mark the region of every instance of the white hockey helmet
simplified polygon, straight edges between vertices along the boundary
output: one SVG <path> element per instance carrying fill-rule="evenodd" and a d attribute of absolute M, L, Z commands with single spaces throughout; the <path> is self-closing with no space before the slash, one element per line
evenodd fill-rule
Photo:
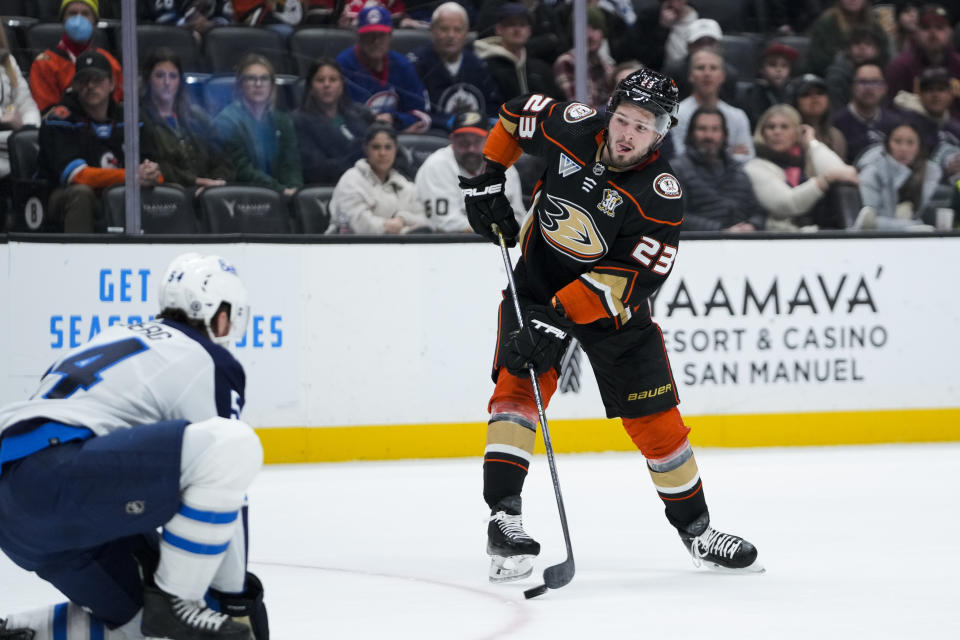
<path fill-rule="evenodd" d="M 159 284 L 158 299 L 160 312 L 167 308 L 182 308 L 178 300 L 180 288 L 180 284 L 184 271 L 184 266 L 189 262 L 202 258 L 202 254 L 195 252 L 188 252 L 176 256 L 170 263 L 163 275 Z"/>
<path fill-rule="evenodd" d="M 185 261 L 181 266 L 181 270 L 175 273 L 176 286 L 168 289 L 168 307 L 182 310 L 190 319 L 201 321 L 214 342 L 223 346 L 229 345 L 231 341 L 239 339 L 245 333 L 249 316 L 248 295 L 245 287 L 232 263 L 220 256 L 212 255 Z M 229 306 L 230 332 L 227 336 L 215 337 L 211 324 L 217 311 L 225 303 Z"/>

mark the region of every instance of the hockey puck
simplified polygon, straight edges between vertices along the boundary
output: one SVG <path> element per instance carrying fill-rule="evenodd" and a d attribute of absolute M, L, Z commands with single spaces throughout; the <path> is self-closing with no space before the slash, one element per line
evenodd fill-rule
<path fill-rule="evenodd" d="M 544 584 L 524 591 L 524 595 L 526 599 L 531 599 L 542 595 L 548 591 L 548 587 Z"/>

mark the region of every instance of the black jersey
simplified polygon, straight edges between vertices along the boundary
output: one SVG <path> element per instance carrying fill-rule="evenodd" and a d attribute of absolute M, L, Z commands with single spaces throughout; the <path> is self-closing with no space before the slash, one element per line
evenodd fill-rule
<path fill-rule="evenodd" d="M 570 318 L 579 324 L 597 323 L 596 328 L 620 328 L 637 313 L 649 322 L 647 299 L 668 277 L 677 254 L 680 227 L 683 216 L 683 191 L 668 162 L 656 151 L 642 164 L 625 172 L 612 169 L 600 161 L 607 120 L 592 107 L 578 102 L 558 102 L 537 93 L 512 99 L 501 107 L 500 123 L 524 152 L 544 158 L 548 164 L 534 191 L 533 212 L 521 232 L 522 257 L 515 271 L 521 293 L 537 302 L 547 303 L 556 295 Z"/>

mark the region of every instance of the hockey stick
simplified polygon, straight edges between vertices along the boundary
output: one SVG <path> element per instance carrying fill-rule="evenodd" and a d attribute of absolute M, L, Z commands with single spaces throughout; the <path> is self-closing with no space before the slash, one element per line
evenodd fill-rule
<path fill-rule="evenodd" d="M 558 589 L 568 584 L 574 576 L 575 566 L 565 510 L 556 467 L 548 426 L 536 373 L 532 366 L 528 368 L 540 421 L 544 443 L 558 508 L 567 554 L 566 559 L 559 564 L 547 567 L 543 573 L 544 584 L 524 591 L 525 598 L 530 599 L 546 593 L 548 589 Z M 519 326 L 523 329 L 523 320 L 511 262 L 503 236 L 496 224 L 491 226 L 497 234 L 508 279 L 509 288 Z"/>

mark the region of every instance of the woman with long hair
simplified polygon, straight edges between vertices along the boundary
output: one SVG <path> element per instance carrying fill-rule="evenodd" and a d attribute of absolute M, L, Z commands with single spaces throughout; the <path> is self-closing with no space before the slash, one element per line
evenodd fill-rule
<path fill-rule="evenodd" d="M 157 163 L 166 183 L 171 183 L 198 190 L 208 186 L 221 185 L 234 178 L 234 171 L 226 155 L 216 144 L 210 121 L 203 109 L 191 104 L 184 84 L 181 60 L 173 50 L 160 46 L 148 54 L 143 65 L 141 108 L 143 124 L 141 130 L 141 155 Z"/>
<path fill-rule="evenodd" d="M 826 82 L 821 78 L 813 74 L 806 74 L 794 80 L 791 86 L 791 93 L 793 97 L 793 105 L 800 114 L 802 123 L 813 127 L 816 139 L 825 144 L 841 158 L 845 157 L 847 148 L 846 140 L 842 133 L 832 125 L 831 117 L 833 112 Z"/>
<path fill-rule="evenodd" d="M 300 107 L 293 115 L 299 146 L 304 179 L 306 183 L 335 184 L 347 169 L 363 156 L 362 140 L 366 130 L 375 118 L 374 114 L 364 107 L 350 100 L 345 90 L 343 71 L 333 58 L 321 58 L 313 63 L 305 76 L 305 89 Z"/>
<path fill-rule="evenodd" d="M 11 53 L 4 29 L 0 27 L 0 179 L 11 173 L 7 140 L 12 133 L 26 126 L 39 127 L 40 123 L 39 111 L 32 97 L 28 83 L 24 78 L 15 59 Z"/>
<path fill-rule="evenodd" d="M 235 168 L 237 182 L 266 186 L 290 195 L 304 184 L 295 129 L 291 116 L 274 108 L 276 73 L 270 61 L 260 54 L 252 53 L 243 57 L 239 63 L 235 86 L 235 100 L 221 111 L 214 119 L 213 123 L 218 139 L 227 151 Z"/>
<path fill-rule="evenodd" d="M 920 133 L 913 124 L 904 123 L 895 127 L 886 138 L 878 158 L 866 165 L 861 171 L 859 188 L 864 205 L 871 207 L 876 211 L 876 227 L 880 229 L 893 229 L 922 228 L 922 218 L 942 176 L 942 171 L 936 163 L 927 159 Z"/>
<path fill-rule="evenodd" d="M 832 220 L 839 205 L 834 198 L 825 199 L 829 191 L 838 195 L 838 187 L 843 184 L 854 185 L 858 179 L 856 169 L 844 163 L 840 157 L 817 139 L 813 127 L 801 123 L 801 117 L 795 108 L 783 103 L 771 107 L 760 116 L 754 134 L 756 157 L 747 162 L 744 168 L 751 181 L 757 199 L 768 215 L 766 229 L 782 231 L 815 230 L 819 226 L 836 227 L 847 226 Z M 859 197 L 852 210 L 859 211 Z"/>
<path fill-rule="evenodd" d="M 418 196 L 415 185 L 399 173 L 394 167 L 397 155 L 397 133 L 391 126 L 381 123 L 374 123 L 365 133 L 363 143 L 365 157 L 356 161 L 354 167 L 345 172 L 336 185 L 330 203 L 331 217 L 334 223 L 342 231 L 366 234 L 396 234 L 430 230 L 431 226 L 425 214 L 422 200 Z"/>

